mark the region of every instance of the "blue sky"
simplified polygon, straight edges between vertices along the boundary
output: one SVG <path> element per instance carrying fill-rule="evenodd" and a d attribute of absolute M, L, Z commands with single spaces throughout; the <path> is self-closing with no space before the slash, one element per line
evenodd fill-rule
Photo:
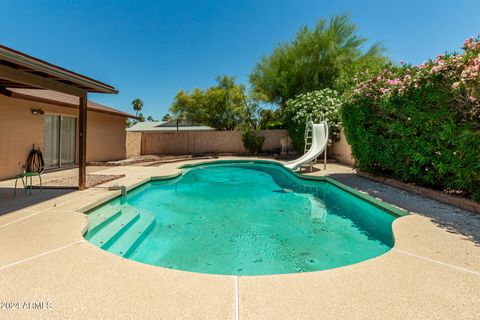
<path fill-rule="evenodd" d="M 350 11 L 353 20 L 359 27 L 359 33 L 373 42 L 380 41 L 388 48 L 387 54 L 394 60 L 417 64 L 444 51 L 459 50 L 465 38 L 480 34 L 480 0 L 434 1 L 407 0 L 295 1 L 271 0 L 265 1 L 82 1 L 0 1 L 0 43 L 34 56 L 113 85 L 121 92 L 117 95 L 91 95 L 89 99 L 126 111 L 131 111 L 130 101 L 138 97 L 145 102 L 143 114 L 159 118 L 166 113 L 176 92 L 182 89 L 203 88 L 214 84 L 216 76 L 221 74 L 234 75 L 240 82 L 247 83 L 249 74 L 262 55 L 267 54 L 279 43 L 291 40 L 299 28 L 305 25 L 313 26 L 318 19 Z"/>

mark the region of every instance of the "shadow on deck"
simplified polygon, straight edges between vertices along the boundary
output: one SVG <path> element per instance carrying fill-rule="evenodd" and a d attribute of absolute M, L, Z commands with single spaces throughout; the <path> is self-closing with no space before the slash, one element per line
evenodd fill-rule
<path fill-rule="evenodd" d="M 77 190 L 71 189 L 45 189 L 41 191 L 38 189 L 33 189 L 31 196 L 28 191 L 25 193 L 22 188 L 17 189 L 17 194 L 18 195 L 14 196 L 14 188 L 2 187 L 0 190 L 0 216 L 14 211 L 23 209 L 30 206 L 35 205 L 54 198 L 76 191 Z"/>
<path fill-rule="evenodd" d="M 354 188 L 365 192 L 373 197 L 407 210 L 429 218 L 440 227 L 451 233 L 460 234 L 472 241 L 478 246 L 480 246 L 480 215 L 475 213 L 471 212 L 406 191 L 393 187 L 379 183 L 360 177 L 353 173 L 330 173 L 328 176 L 338 181 Z"/>

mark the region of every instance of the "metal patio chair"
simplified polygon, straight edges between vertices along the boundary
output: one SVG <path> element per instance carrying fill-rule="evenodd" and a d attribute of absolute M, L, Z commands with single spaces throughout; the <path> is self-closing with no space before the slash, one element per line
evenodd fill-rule
<path fill-rule="evenodd" d="M 26 169 L 23 173 L 17 174 L 15 182 L 14 194 L 16 197 L 16 192 L 17 188 L 18 180 L 21 179 L 25 194 L 29 188 L 29 193 L 31 196 L 33 185 L 32 179 L 35 175 L 39 177 L 40 185 L 40 191 L 42 191 L 42 178 L 41 176 L 44 170 L 45 163 L 44 162 L 43 155 L 40 149 L 35 149 L 34 145 L 33 148 L 28 157 L 27 162 Z M 30 178 L 30 181 L 27 180 Z"/>

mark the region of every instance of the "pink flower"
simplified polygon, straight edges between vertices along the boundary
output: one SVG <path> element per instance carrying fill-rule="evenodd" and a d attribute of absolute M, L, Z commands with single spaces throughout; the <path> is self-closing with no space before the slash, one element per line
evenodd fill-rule
<path fill-rule="evenodd" d="M 471 43 L 473 42 L 473 37 L 471 37 L 467 39 L 464 41 L 464 46 L 466 47 Z"/>
<path fill-rule="evenodd" d="M 400 64 L 403 65 L 404 65 L 404 61 L 402 60 L 400 60 Z"/>

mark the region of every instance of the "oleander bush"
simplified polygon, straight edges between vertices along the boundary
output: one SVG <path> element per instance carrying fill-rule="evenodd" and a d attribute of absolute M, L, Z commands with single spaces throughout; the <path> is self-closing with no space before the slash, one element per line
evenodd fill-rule
<path fill-rule="evenodd" d="M 462 53 L 442 54 L 419 66 L 404 65 L 387 67 L 378 74 L 369 77 L 363 81 L 359 80 L 354 90 L 347 98 L 341 110 L 344 130 L 358 168 L 370 173 L 392 177 L 443 190 L 447 189 L 462 191 L 468 196 L 480 202 L 480 38 L 470 38 L 465 41 Z"/>
<path fill-rule="evenodd" d="M 285 122 L 294 147 L 299 151 L 303 151 L 304 145 L 304 136 L 306 121 L 309 116 L 314 123 L 318 123 L 324 119 L 328 122 L 331 138 L 337 140 L 340 136 L 341 123 L 339 110 L 342 104 L 341 99 L 336 91 L 328 88 L 297 95 L 294 99 L 291 99 L 286 102 L 285 115 Z"/>

